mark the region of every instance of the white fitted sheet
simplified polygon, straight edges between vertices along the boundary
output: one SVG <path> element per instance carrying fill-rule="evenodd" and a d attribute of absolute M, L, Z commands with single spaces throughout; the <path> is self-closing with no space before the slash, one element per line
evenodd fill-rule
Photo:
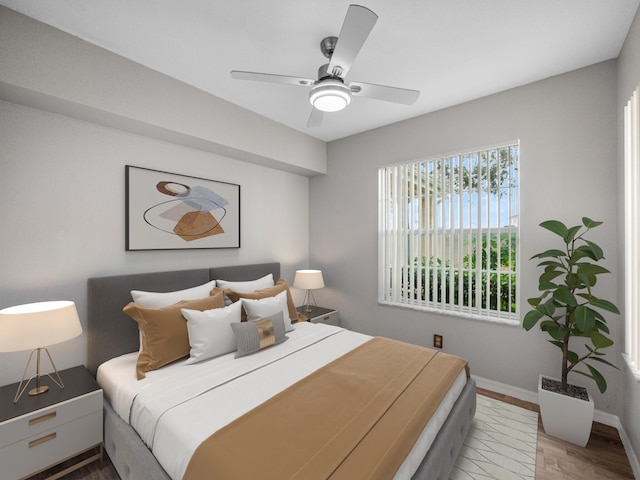
<path fill-rule="evenodd" d="M 216 431 L 294 383 L 371 338 L 366 335 L 331 326 L 304 322 L 295 325 L 287 341 L 246 357 L 235 358 L 235 352 L 189 366 L 180 361 L 146 374 L 146 379 L 136 380 L 137 351 L 110 360 L 99 367 L 97 377 L 106 399 L 120 417 L 134 428 L 172 479 L 181 480 L 192 454 L 199 444 Z M 462 371 L 396 475 L 397 480 L 411 479 L 466 383 L 466 374 Z"/>

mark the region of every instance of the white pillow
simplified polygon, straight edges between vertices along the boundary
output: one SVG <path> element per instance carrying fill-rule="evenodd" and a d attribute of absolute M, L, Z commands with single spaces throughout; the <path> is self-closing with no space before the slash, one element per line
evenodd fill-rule
<path fill-rule="evenodd" d="M 211 291 L 216 287 L 216 281 L 214 280 L 204 284 L 183 290 L 168 292 L 152 292 L 132 290 L 131 294 L 133 301 L 140 304 L 145 307 L 152 308 L 162 307 L 171 305 L 183 300 L 190 300 L 197 299 L 209 296 Z"/>
<path fill-rule="evenodd" d="M 248 293 L 265 288 L 271 287 L 275 285 L 272 274 L 268 274 L 256 280 L 248 281 L 235 281 L 217 280 L 217 286 L 223 290 L 230 289 L 239 293 Z M 224 297 L 225 307 L 233 303 L 225 293 Z"/>
<path fill-rule="evenodd" d="M 253 321 L 268 317 L 278 312 L 282 312 L 285 325 L 285 331 L 288 332 L 293 330 L 288 308 L 286 290 L 273 297 L 268 297 L 260 299 L 246 299 L 242 298 L 241 301 L 247 315 L 247 321 Z"/>
<path fill-rule="evenodd" d="M 229 289 L 241 293 L 250 293 L 254 291 L 273 286 L 275 285 L 272 273 L 258 279 L 250 281 L 238 281 L 236 282 L 217 279 L 217 286 L 224 290 Z"/>
<path fill-rule="evenodd" d="M 234 333 L 231 327 L 231 323 L 241 321 L 241 308 L 240 301 L 226 307 L 202 311 L 186 309 L 181 310 L 187 321 L 190 349 L 190 358 L 184 363 L 191 364 L 232 352 L 236 350 L 236 341 Z"/>

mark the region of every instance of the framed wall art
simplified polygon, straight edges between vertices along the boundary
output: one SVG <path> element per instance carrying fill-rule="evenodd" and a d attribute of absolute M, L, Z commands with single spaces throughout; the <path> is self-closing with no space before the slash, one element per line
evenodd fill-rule
<path fill-rule="evenodd" d="M 209 248 L 240 248 L 240 185 L 127 165 L 125 170 L 126 186 L 126 250 L 204 249 Z"/>

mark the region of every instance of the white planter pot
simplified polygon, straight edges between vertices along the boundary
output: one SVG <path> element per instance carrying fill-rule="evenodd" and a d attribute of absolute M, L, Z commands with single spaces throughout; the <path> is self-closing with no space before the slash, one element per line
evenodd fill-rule
<path fill-rule="evenodd" d="M 540 374 L 538 384 L 538 394 L 540 410 L 544 429 L 547 434 L 582 447 L 586 446 L 590 435 L 594 414 L 594 403 L 590 395 L 587 401 L 548 391 L 542 389 L 542 376 Z"/>

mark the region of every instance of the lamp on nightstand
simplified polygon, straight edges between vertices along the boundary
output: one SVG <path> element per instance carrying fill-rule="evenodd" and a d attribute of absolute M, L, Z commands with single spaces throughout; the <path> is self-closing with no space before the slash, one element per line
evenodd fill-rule
<path fill-rule="evenodd" d="M 51 301 L 27 304 L 11 307 L 0 310 L 0 352 L 8 352 L 32 350 L 24 370 L 14 401 L 15 404 L 35 377 L 36 386 L 29 391 L 29 395 L 38 395 L 47 391 L 49 387 L 45 385 L 40 385 L 40 377 L 46 375 L 61 388 L 65 388 L 46 345 L 52 345 L 69 340 L 81 334 L 82 330 L 75 303 L 70 301 Z M 54 370 L 57 380 L 48 373 L 42 373 L 40 369 L 41 350 L 45 351 Z M 30 377 L 23 387 L 29 366 L 34 353 L 36 353 L 36 373 Z"/>
<path fill-rule="evenodd" d="M 295 275 L 293 287 L 303 289 L 307 290 L 306 291 L 303 303 L 304 308 L 304 312 L 308 313 L 312 311 L 312 306 L 316 306 L 315 299 L 311 290 L 315 289 L 324 288 L 324 283 L 322 273 L 320 270 L 298 270 Z"/>

